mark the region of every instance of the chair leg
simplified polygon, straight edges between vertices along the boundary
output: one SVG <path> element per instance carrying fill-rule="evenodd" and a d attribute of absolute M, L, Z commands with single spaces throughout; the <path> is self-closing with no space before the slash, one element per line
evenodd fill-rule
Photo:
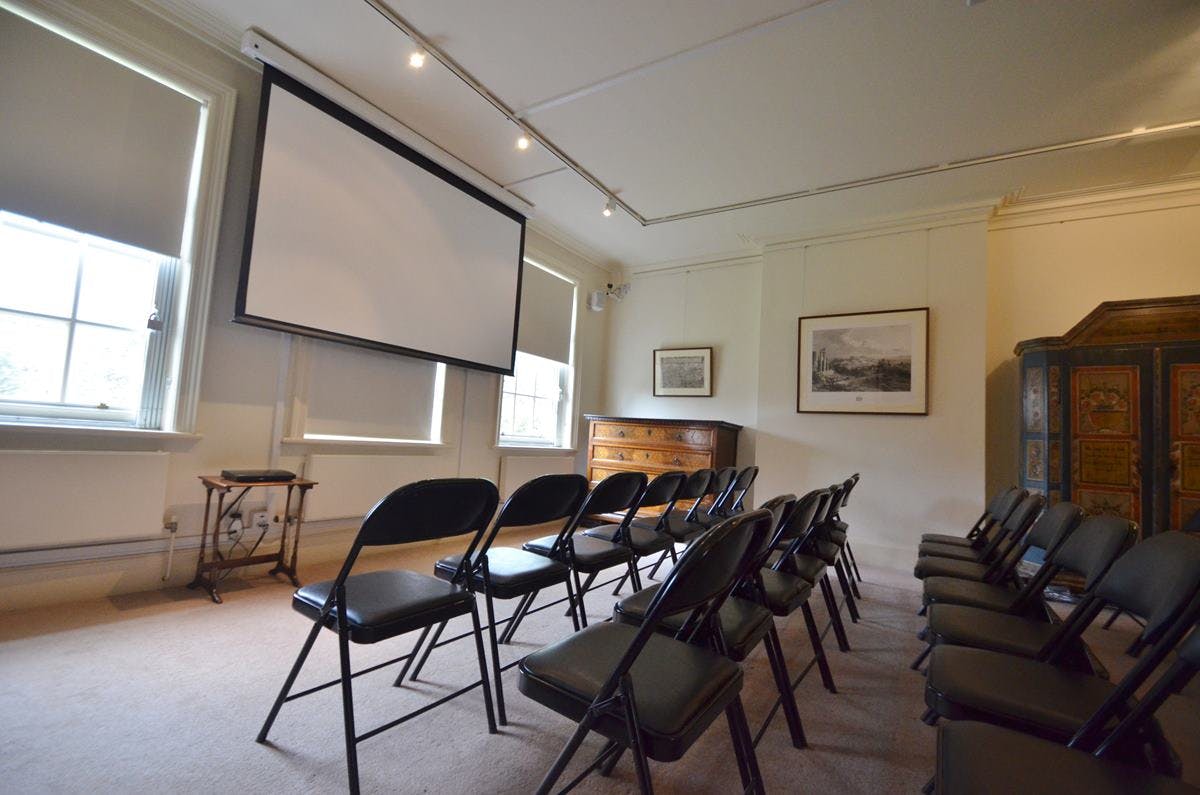
<path fill-rule="evenodd" d="M 503 726 L 507 724 L 502 682 L 501 669 L 495 623 L 493 601 L 489 589 L 485 593 L 485 601 L 488 626 L 488 632 L 492 658 L 493 672 L 496 694 L 496 704 L 499 724 Z"/>
<path fill-rule="evenodd" d="M 726 709 L 726 715 L 740 772 L 742 776 L 743 790 L 760 795 L 765 795 L 761 774 L 759 770 L 752 740 L 741 699 L 739 694 Z"/>
<path fill-rule="evenodd" d="M 853 574 L 849 560 L 845 554 L 839 556 L 839 562 L 842 566 L 844 571 L 851 591 L 856 600 L 861 600 L 862 598 L 858 585 L 858 581 Z"/>
<path fill-rule="evenodd" d="M 1111 615 L 1101 627 L 1106 630 L 1109 629 L 1122 614 L 1124 610 L 1118 609 L 1114 609 Z"/>
<path fill-rule="evenodd" d="M 648 578 L 653 579 L 655 578 L 659 569 L 673 550 L 673 546 L 669 549 L 664 551 L 659 559 L 649 573 Z"/>
<path fill-rule="evenodd" d="M 535 590 L 521 598 L 516 609 L 505 630 L 500 636 L 499 643 L 504 644 L 510 643 L 513 635 L 524 618 L 526 613 L 539 592 Z"/>
<path fill-rule="evenodd" d="M 610 755 L 598 769 L 601 776 L 606 777 L 610 776 L 612 772 L 627 748 L 626 746 L 622 745 L 612 751 Z"/>
<path fill-rule="evenodd" d="M 672 546 L 668 549 L 673 565 L 675 565 L 678 561 L 676 549 L 673 543 Z"/>
<path fill-rule="evenodd" d="M 551 792 L 554 784 L 561 776 L 567 765 L 589 732 L 591 726 L 596 719 L 590 711 L 585 716 L 565 745 L 538 787 L 536 791 L 537 795 L 546 795 Z"/>
<path fill-rule="evenodd" d="M 926 725 L 935 726 L 940 718 L 934 709 L 930 708 L 925 711 L 922 716 L 921 719 Z"/>
<path fill-rule="evenodd" d="M 352 676 L 349 649 L 349 635 L 344 610 L 338 610 L 339 655 L 345 739 L 349 790 L 353 795 L 357 795 L 359 788 L 356 746 L 356 736 L 353 707 Z M 345 603 L 342 598 L 339 603 Z"/>
<path fill-rule="evenodd" d="M 936 777 L 931 777 L 925 785 L 923 786 L 922 791 L 923 795 L 931 795 L 935 791 L 935 787 Z"/>
<path fill-rule="evenodd" d="M 783 710 L 791 738 L 794 747 L 800 749 L 807 747 L 807 743 L 791 684 L 790 676 L 788 674 L 777 632 L 773 624 L 764 639 L 768 659 L 780 696 Z"/>
<path fill-rule="evenodd" d="M 438 626 L 434 633 L 432 638 L 413 669 L 409 679 L 416 681 L 422 669 L 441 636 L 447 625 L 448 621 L 443 621 Z"/>
<path fill-rule="evenodd" d="M 575 571 L 575 579 L 577 603 L 581 604 L 583 595 L 591 586 L 599 572 L 591 572 L 581 586 L 578 577 L 578 573 Z M 585 619 L 582 622 L 584 627 L 588 626 Z M 569 610 L 563 615 L 569 615 Z"/>
<path fill-rule="evenodd" d="M 576 602 L 574 590 L 572 584 L 572 578 L 569 572 L 565 582 L 567 593 L 567 600 L 570 608 L 568 612 L 573 624 L 574 631 L 577 632 L 581 630 L 578 614 L 576 611 Z"/>
<path fill-rule="evenodd" d="M 850 647 L 844 625 L 835 599 L 833 595 L 832 588 L 827 574 L 824 574 L 819 582 L 820 589 L 830 617 L 839 649 L 843 652 L 850 652 Z"/>
<path fill-rule="evenodd" d="M 914 660 L 910 665 L 910 669 L 915 671 L 920 670 L 921 665 L 923 664 L 925 660 L 931 653 L 933 649 L 933 644 L 929 644 Z"/>
<path fill-rule="evenodd" d="M 801 607 L 807 630 L 824 687 L 831 693 L 837 692 L 830 668 L 824 651 L 820 633 L 809 605 L 806 601 Z"/>
<path fill-rule="evenodd" d="M 266 742 L 268 734 L 306 659 L 322 627 L 320 621 L 314 621 L 313 626 L 300 651 L 273 705 L 256 738 L 256 742 L 261 743 Z"/>
<path fill-rule="evenodd" d="M 611 595 L 614 596 L 618 596 L 621 590 L 625 583 L 629 578 L 629 574 L 625 573 L 618 582 Z"/>
<path fill-rule="evenodd" d="M 625 715 L 626 730 L 630 741 L 629 748 L 633 755 L 640 790 L 643 795 L 651 795 L 653 790 L 648 762 L 640 735 L 640 724 L 637 712 L 632 680 L 627 672 L 622 678 L 621 689 Z"/>
<path fill-rule="evenodd" d="M 631 558 L 628 562 L 629 575 L 631 584 L 635 592 L 642 590 L 643 587 L 637 565 L 638 558 L 636 556 Z"/>
<path fill-rule="evenodd" d="M 394 687 L 401 687 L 404 679 L 414 662 L 432 628 L 432 624 L 423 629 L 416 643 L 410 652 L 393 684 Z"/>
<path fill-rule="evenodd" d="M 491 690 L 488 683 L 488 675 L 482 638 L 482 633 L 476 604 L 473 601 L 471 612 L 473 629 L 476 645 L 477 657 L 480 670 L 481 682 L 485 703 L 485 708 L 489 733 L 493 734 L 497 733 Z M 499 684 L 499 669 L 497 669 L 497 684 Z"/>
<path fill-rule="evenodd" d="M 924 617 L 927 613 L 928 609 L 928 605 L 923 604 L 921 608 L 917 612 L 917 616 Z"/>
<path fill-rule="evenodd" d="M 858 568 L 854 554 L 848 540 L 845 543 L 844 548 L 854 575 L 858 582 L 864 582 L 864 581 Z"/>
<path fill-rule="evenodd" d="M 837 578 L 852 622 L 857 624 L 860 617 L 858 613 L 853 594 L 847 581 L 845 573 L 840 558 L 835 560 L 834 566 L 835 574 Z"/>

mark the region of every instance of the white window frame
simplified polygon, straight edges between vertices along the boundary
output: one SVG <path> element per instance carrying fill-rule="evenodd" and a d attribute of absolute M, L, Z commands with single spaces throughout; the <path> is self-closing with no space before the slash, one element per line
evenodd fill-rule
<path fill-rule="evenodd" d="M 558 440 L 551 444 L 533 438 L 521 437 L 506 437 L 501 434 L 501 427 L 504 399 L 504 376 L 499 376 L 497 386 L 496 423 L 496 447 L 504 449 L 568 450 L 573 448 L 574 437 L 573 418 L 579 383 L 576 355 L 576 347 L 579 316 L 579 299 L 581 282 L 576 276 L 545 264 L 527 255 L 524 260 L 524 266 L 539 268 L 573 285 L 573 302 L 568 363 L 560 369 L 560 398 L 558 406 Z"/>
<path fill-rule="evenodd" d="M 0 0 L 0 7 L 25 18 L 193 98 L 201 104 L 201 116 L 185 224 L 173 328 L 169 329 L 167 365 L 175 375 L 165 400 L 161 428 L 150 432 L 156 435 L 192 436 L 195 425 L 205 339 L 234 118 L 236 90 L 63 0 Z M 131 428 L 110 428 L 113 433 L 146 434 L 146 430 Z M 28 421 L 10 425 L 53 424 L 32 419 Z M 72 425 L 53 426 L 59 430 L 70 430 Z"/>

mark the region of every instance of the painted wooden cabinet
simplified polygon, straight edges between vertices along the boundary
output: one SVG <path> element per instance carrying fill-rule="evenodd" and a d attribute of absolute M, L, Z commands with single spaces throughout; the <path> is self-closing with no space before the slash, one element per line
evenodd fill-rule
<path fill-rule="evenodd" d="M 594 484 L 617 471 L 641 471 L 652 477 L 662 472 L 677 470 L 689 472 L 705 468 L 718 468 L 736 465 L 737 438 L 741 426 L 721 421 L 701 420 L 674 420 L 585 415 L 589 423 L 588 444 L 588 477 Z"/>
<path fill-rule="evenodd" d="M 1027 340 L 1016 345 L 1021 375 L 1021 425 L 1020 470 L 1022 486 L 1046 494 L 1050 504 L 1065 498 L 1080 504 L 1089 514 L 1115 514 L 1137 522 L 1143 535 L 1183 528 L 1200 513 L 1200 296 L 1178 297 L 1103 303 L 1063 336 Z"/>

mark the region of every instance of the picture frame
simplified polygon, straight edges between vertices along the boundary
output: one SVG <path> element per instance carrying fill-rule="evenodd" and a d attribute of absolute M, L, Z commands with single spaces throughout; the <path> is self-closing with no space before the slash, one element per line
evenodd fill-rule
<path fill-rule="evenodd" d="M 907 309 L 799 317 L 798 322 L 797 413 L 928 415 L 929 307 Z"/>
<path fill-rule="evenodd" d="M 713 350 L 710 346 L 699 348 L 655 349 L 653 353 L 653 396 L 690 397 L 712 397 L 712 358 Z"/>

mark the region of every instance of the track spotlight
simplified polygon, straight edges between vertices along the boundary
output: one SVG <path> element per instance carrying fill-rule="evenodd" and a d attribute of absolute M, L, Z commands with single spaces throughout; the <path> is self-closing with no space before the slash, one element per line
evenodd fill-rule
<path fill-rule="evenodd" d="M 521 150 L 525 150 L 529 148 L 530 144 L 530 140 L 527 136 L 523 135 L 517 139 L 516 145 L 517 149 Z"/>
<path fill-rule="evenodd" d="M 408 63 L 410 67 L 418 69 L 423 67 L 426 59 L 426 53 L 422 50 L 416 50 L 410 54 Z"/>
<path fill-rule="evenodd" d="M 606 217 L 610 217 L 613 213 L 615 208 L 614 207 L 614 201 L 610 197 L 606 202 L 602 211 L 602 215 Z"/>

